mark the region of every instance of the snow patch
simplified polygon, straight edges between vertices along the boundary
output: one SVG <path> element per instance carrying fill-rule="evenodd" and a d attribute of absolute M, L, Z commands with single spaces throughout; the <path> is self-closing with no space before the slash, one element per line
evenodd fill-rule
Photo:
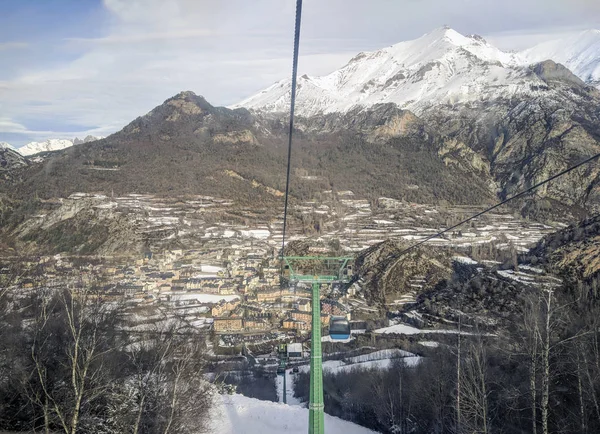
<path fill-rule="evenodd" d="M 293 406 L 264 401 L 235 394 L 218 396 L 217 404 L 213 410 L 209 428 L 207 432 L 213 434 L 305 434 L 308 430 L 308 409 L 298 406 Z M 376 432 L 344 420 L 325 414 L 325 426 L 328 434 L 375 434 Z"/>

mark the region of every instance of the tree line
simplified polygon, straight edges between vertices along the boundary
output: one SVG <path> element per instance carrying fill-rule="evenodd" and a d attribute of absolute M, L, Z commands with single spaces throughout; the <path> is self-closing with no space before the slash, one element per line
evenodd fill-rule
<path fill-rule="evenodd" d="M 193 336 L 192 330 L 181 331 L 186 325 L 175 317 L 148 326 L 148 333 L 129 334 L 124 327 L 127 321 L 125 307 L 119 303 L 107 302 L 88 289 L 75 292 L 65 289 L 35 289 L 17 294 L 6 287 L 0 295 L 0 430 L 72 434 L 81 433 L 147 433 L 158 434 L 203 432 L 212 399 L 211 388 L 204 378 L 204 340 Z"/>
<path fill-rule="evenodd" d="M 402 359 L 395 360 L 389 369 L 358 370 L 340 373 L 324 372 L 325 411 L 384 433 L 402 434 L 413 433 L 451 433 L 456 434 L 479 433 L 530 433 L 539 434 L 562 433 L 600 433 L 600 306 L 597 300 L 582 296 L 579 291 L 546 287 L 530 288 L 519 295 L 520 308 L 510 321 L 493 333 L 485 333 L 476 329 L 462 327 L 470 332 L 445 338 L 438 348 L 423 350 L 424 356 L 417 366 L 407 366 Z M 299 374 L 296 381 L 296 395 L 303 399 L 308 400 L 308 374 Z"/>

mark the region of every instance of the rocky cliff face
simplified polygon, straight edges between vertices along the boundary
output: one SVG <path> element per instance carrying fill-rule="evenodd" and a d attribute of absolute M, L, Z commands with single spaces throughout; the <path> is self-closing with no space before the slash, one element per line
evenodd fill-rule
<path fill-rule="evenodd" d="M 531 74 L 539 74 L 546 87 L 537 97 L 524 99 L 518 97 L 445 108 L 423 115 L 424 119 L 437 128 L 439 132 L 465 144 L 490 164 L 490 174 L 499 187 L 499 197 L 505 198 L 547 178 L 595 154 L 600 152 L 600 98 L 597 90 L 586 85 L 564 68 L 551 62 L 544 63 L 532 66 Z M 600 204 L 597 188 L 599 169 L 597 165 L 590 164 L 540 189 L 530 198 L 545 199 L 571 207 L 574 211 L 586 209 L 595 212 Z"/>
<path fill-rule="evenodd" d="M 588 288 L 590 292 L 596 298 L 600 296 L 600 216 L 596 215 L 543 238 L 529 253 L 523 256 L 524 261 L 552 270 L 566 278 L 567 282 L 571 285 L 571 289 L 581 291 Z"/>
<path fill-rule="evenodd" d="M 29 165 L 27 160 L 12 148 L 7 146 L 3 146 L 0 142 L 0 181 L 5 182 L 9 182 L 20 178 L 16 175 L 17 169 L 23 168 Z"/>
<path fill-rule="evenodd" d="M 412 292 L 419 295 L 422 288 L 432 287 L 451 275 L 452 267 L 450 258 L 447 254 L 429 249 L 416 249 L 402 256 L 397 254 L 408 246 L 390 241 L 386 241 L 370 248 L 360 254 L 355 261 L 355 275 L 353 280 L 360 285 L 369 304 L 379 307 L 381 311 L 386 311 L 386 305 L 395 298 Z"/>
<path fill-rule="evenodd" d="M 115 255 L 141 252 L 145 244 L 138 227 L 139 223 L 137 216 L 124 209 L 116 209 L 101 207 L 102 202 L 92 197 L 78 200 L 66 199 L 59 204 L 49 207 L 40 207 L 37 215 L 24 221 L 11 231 L 11 235 L 14 240 L 14 245 L 21 254 L 51 254 L 65 252 L 80 254 Z"/>

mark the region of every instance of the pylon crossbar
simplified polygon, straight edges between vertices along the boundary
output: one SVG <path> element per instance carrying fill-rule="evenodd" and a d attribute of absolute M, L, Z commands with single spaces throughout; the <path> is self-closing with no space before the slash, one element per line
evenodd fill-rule
<path fill-rule="evenodd" d="M 345 275 L 344 271 L 353 258 L 349 257 L 302 256 L 284 256 L 283 259 L 289 271 L 289 276 L 285 276 L 291 282 L 320 283 L 347 282 L 350 276 Z M 321 266 L 315 267 L 315 263 Z M 304 262 L 304 267 L 301 266 Z"/>

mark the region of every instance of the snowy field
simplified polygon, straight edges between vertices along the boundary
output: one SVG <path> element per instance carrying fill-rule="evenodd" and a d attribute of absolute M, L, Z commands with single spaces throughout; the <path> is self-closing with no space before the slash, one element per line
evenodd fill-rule
<path fill-rule="evenodd" d="M 298 406 L 292 406 L 255 399 L 237 395 L 223 395 L 217 398 L 217 404 L 213 412 L 209 426 L 206 434 L 305 434 L 308 430 L 308 409 Z M 325 414 L 325 433 L 330 434 L 367 434 L 376 432 L 344 420 Z"/>
<path fill-rule="evenodd" d="M 286 403 L 289 405 L 303 405 L 301 401 L 294 397 L 294 388 L 295 374 L 293 374 L 292 369 L 286 369 L 285 375 L 286 387 Z M 284 380 L 282 375 L 276 375 L 276 384 L 278 399 L 280 403 L 283 403 Z"/>
<path fill-rule="evenodd" d="M 208 242 L 218 243 L 219 247 L 245 248 L 252 245 L 277 246 L 281 241 L 281 218 L 269 218 L 265 220 L 262 214 L 254 216 L 250 213 L 249 221 L 243 225 L 223 223 L 210 225 L 206 221 L 229 212 L 233 203 L 225 199 L 206 196 L 165 198 L 160 196 L 131 194 L 120 197 L 111 197 L 82 193 L 73 193 L 62 205 L 68 208 L 73 207 L 74 202 L 85 199 L 95 208 L 111 209 L 117 212 L 124 209 L 135 214 L 141 232 L 150 237 L 154 246 L 170 246 L 175 239 L 192 248 L 201 248 Z M 386 239 L 412 241 L 421 240 L 444 228 L 443 223 L 449 215 L 462 217 L 481 211 L 480 207 L 457 207 L 438 209 L 433 205 L 408 203 L 388 198 L 379 198 L 379 206 L 372 208 L 367 200 L 356 197 L 353 192 L 348 191 L 334 207 L 326 199 L 324 203 L 311 200 L 297 204 L 294 208 L 303 214 L 320 216 L 323 220 L 324 231 L 319 238 L 323 241 L 338 239 L 344 249 L 351 251 L 360 251 Z M 557 228 L 525 220 L 504 212 L 486 214 L 462 233 L 451 233 L 446 237 L 429 240 L 429 244 L 462 248 L 494 242 L 497 248 L 508 249 L 511 245 L 522 251 L 548 233 L 552 232 Z M 222 271 L 220 266 L 202 264 L 199 278 L 213 276 Z M 305 239 L 305 235 L 291 231 L 289 240 Z M 456 256 L 455 261 L 471 263 L 472 259 L 465 256 Z M 341 219 L 347 223 L 342 230 L 333 223 Z M 332 192 L 324 192 L 328 198 Z"/>
<path fill-rule="evenodd" d="M 390 368 L 393 364 L 393 359 L 402 359 L 408 367 L 416 366 L 422 358 L 412 353 L 398 349 L 388 349 L 373 352 L 368 354 L 352 357 L 342 360 L 329 360 L 323 362 L 323 372 L 335 373 L 348 372 L 355 370 L 386 369 Z M 298 366 L 301 372 L 309 372 L 311 366 L 307 365 Z"/>
<path fill-rule="evenodd" d="M 442 334 L 456 334 L 459 332 L 456 330 L 440 329 L 419 329 L 406 324 L 399 324 L 374 330 L 374 333 L 383 334 L 403 334 L 407 335 L 422 334 L 431 334 L 435 333 Z M 472 335 L 472 333 L 465 332 L 461 332 L 462 335 Z"/>
<path fill-rule="evenodd" d="M 337 374 L 342 372 L 347 373 L 352 371 L 376 369 L 379 370 L 388 369 L 393 366 L 393 359 L 383 359 L 379 360 L 375 360 L 357 363 L 348 364 L 344 364 L 329 368 L 324 366 L 324 371 L 328 371 Z M 413 367 L 419 364 L 421 359 L 419 356 L 413 356 L 411 357 L 404 357 L 397 359 L 403 361 L 407 367 Z"/>

